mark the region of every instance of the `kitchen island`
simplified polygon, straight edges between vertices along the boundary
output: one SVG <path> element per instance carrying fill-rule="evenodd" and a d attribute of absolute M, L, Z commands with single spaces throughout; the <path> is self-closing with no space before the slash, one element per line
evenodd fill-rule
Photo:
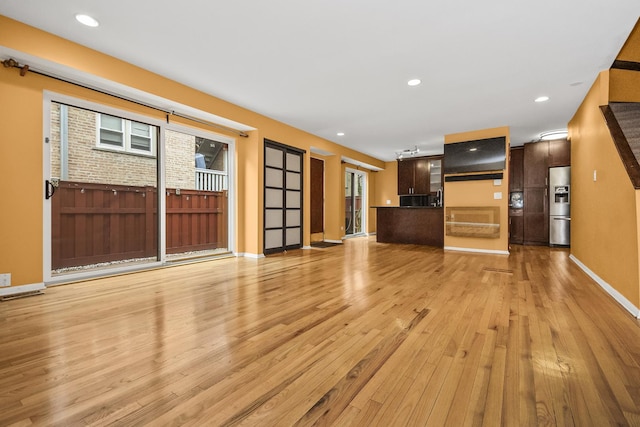
<path fill-rule="evenodd" d="M 426 245 L 438 247 L 444 247 L 444 211 L 442 207 L 420 207 L 376 206 L 377 212 L 377 220 L 376 227 L 377 241 L 384 243 L 401 243 Z"/>

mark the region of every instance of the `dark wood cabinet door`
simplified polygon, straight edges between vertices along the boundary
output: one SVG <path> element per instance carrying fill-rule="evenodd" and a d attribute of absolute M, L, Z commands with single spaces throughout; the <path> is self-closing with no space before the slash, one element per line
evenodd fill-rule
<path fill-rule="evenodd" d="M 524 240 L 524 217 L 521 215 L 517 216 L 509 216 L 509 242 L 513 244 L 523 244 Z"/>
<path fill-rule="evenodd" d="M 524 148 L 520 147 L 511 149 L 510 154 L 509 184 L 510 191 L 522 191 L 524 187 Z"/>
<path fill-rule="evenodd" d="M 425 158 L 414 159 L 414 187 L 413 194 L 425 195 L 430 193 L 429 178 L 429 160 Z"/>
<path fill-rule="evenodd" d="M 559 140 L 555 140 L 549 141 L 549 167 L 566 166 L 570 166 L 571 162 L 571 148 L 570 141 L 564 139 Z"/>
<path fill-rule="evenodd" d="M 543 187 L 537 188 L 525 188 L 524 191 L 524 243 L 537 244 L 548 244 L 549 239 L 548 226 L 549 217 L 548 215 L 547 190 Z"/>
<path fill-rule="evenodd" d="M 548 144 L 545 140 L 540 142 L 524 144 L 524 187 L 544 187 L 547 185 L 548 167 Z"/>
<path fill-rule="evenodd" d="M 404 195 L 410 194 L 413 187 L 414 177 L 414 166 L 413 159 L 407 159 L 403 160 L 398 160 L 397 163 L 398 175 L 397 179 L 398 187 L 398 195 Z"/>
<path fill-rule="evenodd" d="M 543 214 L 524 214 L 524 244 L 531 244 L 548 245 L 549 241 L 548 236 L 548 216 Z"/>

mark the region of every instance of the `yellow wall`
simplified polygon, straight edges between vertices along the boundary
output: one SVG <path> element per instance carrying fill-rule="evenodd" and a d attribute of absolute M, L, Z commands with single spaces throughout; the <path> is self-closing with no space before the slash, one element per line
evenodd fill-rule
<path fill-rule="evenodd" d="M 399 206 L 399 197 L 397 193 L 397 161 L 385 162 L 384 170 L 378 171 L 372 174 L 375 178 L 375 191 L 371 196 L 370 206 Z M 377 212 L 376 208 L 372 207 L 369 209 L 370 215 L 369 233 L 376 232 L 376 216 Z M 388 200 L 390 204 L 386 204 Z"/>
<path fill-rule="evenodd" d="M 628 38 L 623 46 L 616 59 L 623 61 L 640 62 L 640 19 L 634 27 Z"/>
<path fill-rule="evenodd" d="M 637 307 L 640 306 L 638 262 L 638 223 L 636 194 L 618 154 L 598 106 L 607 104 L 609 99 L 609 71 L 602 71 L 598 77 L 568 126 L 571 143 L 572 163 L 571 179 L 572 185 L 571 215 L 572 219 L 571 253 L 580 261 Z M 597 180 L 592 179 L 595 169 Z M 619 81 L 611 86 L 620 86 Z"/>
<path fill-rule="evenodd" d="M 337 242 L 341 241 L 344 234 L 344 173 L 340 156 L 333 155 L 325 157 L 325 241 L 326 240 Z M 326 197 L 329 194 L 339 195 L 335 197 Z"/>
<path fill-rule="evenodd" d="M 236 250 L 241 253 L 262 254 L 262 188 L 263 140 L 266 138 L 305 150 L 305 171 L 309 170 L 309 157 L 312 146 L 332 154 L 325 163 L 328 180 L 325 195 L 328 212 L 327 238 L 341 238 L 339 219 L 344 216 L 339 210 L 339 203 L 344 197 L 343 193 L 340 157 L 345 156 L 380 168 L 384 167 L 384 162 L 224 101 L 119 60 L 2 16 L 0 16 L 0 45 L 108 80 L 172 100 L 179 103 L 233 120 L 256 128 L 248 138 L 237 137 Z M 0 188 L 0 243 L 0 273 L 12 273 L 12 286 L 41 283 L 43 279 L 43 185 L 43 91 L 47 90 L 162 119 L 163 113 L 32 73 L 21 78 L 17 69 L 0 67 L 0 93 L 3 101 L 0 106 L 0 180 L 4 183 Z M 305 172 L 304 191 L 304 246 L 310 243 L 309 225 L 310 221 L 309 174 Z"/>
<path fill-rule="evenodd" d="M 12 79 L 7 79 L 9 73 L 0 66 L 0 130 L 0 179 L 2 183 L 0 190 L 0 273 L 12 273 L 12 284 L 31 284 L 42 282 L 43 253 L 42 248 L 43 223 L 42 218 L 43 207 L 42 148 L 42 94 L 37 84 L 22 85 L 18 86 L 11 84 Z"/>
<path fill-rule="evenodd" d="M 447 236 L 445 231 L 444 247 L 479 250 L 484 251 L 496 251 L 508 253 L 508 161 L 505 168 L 500 186 L 495 186 L 493 180 L 445 182 L 444 187 L 444 199 L 445 213 L 447 207 L 455 207 L 498 206 L 500 210 L 500 237 L 496 239 Z M 510 139 L 508 126 L 496 128 L 445 135 L 445 144 L 459 142 L 497 137 L 506 137 L 506 153 L 509 152 Z M 494 193 L 502 192 L 502 199 L 498 200 L 494 199 Z"/>
<path fill-rule="evenodd" d="M 384 170 L 376 172 L 376 193 L 371 204 L 373 206 L 383 206 L 387 205 L 387 200 L 390 200 L 389 206 L 399 206 L 399 197 L 397 193 L 398 188 L 397 179 L 397 161 L 392 161 L 390 162 L 385 162 Z"/>

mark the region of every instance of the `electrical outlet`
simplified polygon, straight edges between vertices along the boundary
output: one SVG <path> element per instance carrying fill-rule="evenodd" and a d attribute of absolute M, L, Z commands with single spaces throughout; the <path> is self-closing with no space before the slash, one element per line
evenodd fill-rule
<path fill-rule="evenodd" d="M 8 273 L 4 274 L 0 274 L 0 287 L 7 287 L 11 286 L 11 273 Z"/>

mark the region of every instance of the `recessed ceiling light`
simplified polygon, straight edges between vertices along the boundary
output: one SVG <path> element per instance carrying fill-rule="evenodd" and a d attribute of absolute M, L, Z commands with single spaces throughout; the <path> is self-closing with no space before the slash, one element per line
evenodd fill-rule
<path fill-rule="evenodd" d="M 337 136 L 343 136 L 346 134 L 343 132 L 339 132 L 338 131 Z"/>
<path fill-rule="evenodd" d="M 477 151 L 477 148 L 471 148 L 468 150 L 472 152 Z"/>
<path fill-rule="evenodd" d="M 410 86 L 416 86 L 421 84 L 421 80 L 419 79 L 412 79 L 407 82 L 407 84 Z"/>
<path fill-rule="evenodd" d="M 87 26 L 91 27 L 95 27 L 99 26 L 99 22 L 91 16 L 83 14 L 76 14 L 75 17 L 77 21 Z"/>
<path fill-rule="evenodd" d="M 549 99 L 549 97 L 547 96 L 541 96 L 537 98 L 536 97 L 535 102 L 539 103 L 548 101 Z"/>

